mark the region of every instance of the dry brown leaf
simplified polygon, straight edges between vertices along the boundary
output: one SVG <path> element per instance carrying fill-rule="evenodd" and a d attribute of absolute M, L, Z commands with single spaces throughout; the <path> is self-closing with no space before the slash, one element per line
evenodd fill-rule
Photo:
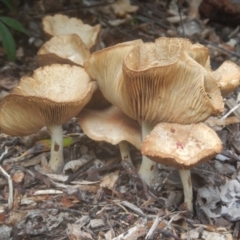
<path fill-rule="evenodd" d="M 134 5 L 131 5 L 130 0 L 118 0 L 113 4 L 111 6 L 115 14 L 120 17 L 125 17 L 127 13 L 132 13 L 137 11 L 139 7 Z"/>
<path fill-rule="evenodd" d="M 229 233 L 225 234 L 221 234 L 213 232 L 203 231 L 202 234 L 202 239 L 209 240 L 233 240 L 232 235 Z"/>
<path fill-rule="evenodd" d="M 12 180 L 17 183 L 21 183 L 23 181 L 24 177 L 24 173 L 22 172 L 18 172 L 14 173 L 14 175 L 12 176 Z"/>
<path fill-rule="evenodd" d="M 100 184 L 100 187 L 103 187 L 104 189 L 104 187 L 112 190 L 113 189 L 116 182 L 119 176 L 119 170 L 116 171 L 104 176 Z"/>
<path fill-rule="evenodd" d="M 70 208 L 68 207 L 72 207 L 76 204 L 74 203 L 78 203 L 79 201 L 79 199 L 73 195 L 71 196 L 63 196 L 60 200 L 60 201 L 63 206 L 63 207 Z"/>

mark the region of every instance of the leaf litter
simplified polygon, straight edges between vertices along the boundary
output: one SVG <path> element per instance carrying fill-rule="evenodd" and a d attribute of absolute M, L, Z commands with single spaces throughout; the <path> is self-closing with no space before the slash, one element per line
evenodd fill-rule
<path fill-rule="evenodd" d="M 0 132 L 0 160 L 1 164 L 0 185 L 0 239 L 110 239 L 217 239 L 238 239 L 240 235 L 240 209 L 239 177 L 240 171 L 239 154 L 240 150 L 239 125 L 240 117 L 238 105 L 238 89 L 225 100 L 225 110 L 222 118 L 210 118 L 205 123 L 216 130 L 224 145 L 223 151 L 214 160 L 192 169 L 195 213 L 191 216 L 181 205 L 183 198 L 181 182 L 178 173 L 174 169 L 160 167 L 159 183 L 152 190 L 144 185 L 134 168 L 120 161 L 119 148 L 108 144 L 94 142 L 86 137 L 74 119 L 64 125 L 65 137 L 78 139 L 64 148 L 65 167 L 63 176 L 52 174 L 48 165 L 49 147 L 43 150 L 38 147 L 41 141 L 50 138 L 46 128 L 31 136 L 21 138 L 11 137 Z M 37 51 L 45 40 L 41 30 L 41 20 L 44 15 L 62 12 L 72 17 L 78 16 L 91 25 L 102 24 L 102 31 L 98 41 L 92 51 L 118 43 L 140 38 L 147 42 L 161 36 L 173 37 L 185 35 L 193 41 L 197 40 L 209 47 L 213 67 L 219 66 L 223 61 L 228 59 L 238 64 L 240 63 L 239 41 L 240 35 L 239 27 L 222 23 L 208 21 L 202 17 L 207 14 L 204 10 L 207 3 L 200 5 L 200 16 L 197 8 L 189 8 L 186 0 L 180 4 L 175 1 L 150 1 L 146 2 L 135 0 L 133 1 L 94 1 L 65 1 L 56 3 L 49 1 L 21 5 L 18 15 L 30 32 L 30 39 L 17 40 L 17 45 L 23 54 L 17 54 L 17 63 L 10 63 L 0 59 L 0 99 L 11 91 L 21 76 L 28 75 L 37 68 L 36 55 Z M 131 153 L 134 165 L 138 167 L 141 161 L 141 154 L 133 147 Z"/>

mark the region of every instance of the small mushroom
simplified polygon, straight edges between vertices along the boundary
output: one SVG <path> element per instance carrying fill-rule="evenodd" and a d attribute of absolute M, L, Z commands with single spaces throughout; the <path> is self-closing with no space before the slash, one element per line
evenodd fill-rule
<path fill-rule="evenodd" d="M 97 86 L 96 82 L 92 81 L 83 68 L 75 66 L 55 64 L 35 70 L 32 77 L 24 76 L 17 87 L 12 92 L 12 93 L 3 98 L 2 102 L 0 104 L 0 129 L 5 133 L 14 136 L 23 136 L 35 133 L 45 126 L 47 126 L 51 134 L 52 141 L 51 152 L 50 165 L 53 171 L 59 173 L 62 169 L 64 163 L 63 158 L 63 131 L 61 125 L 73 117 L 77 115 L 90 99 Z"/>
<path fill-rule="evenodd" d="M 193 211 L 193 205 L 192 200 L 193 198 L 191 177 L 189 169 L 201 163 L 208 161 L 221 152 L 222 146 L 221 140 L 213 130 L 202 123 L 188 125 L 184 125 L 171 123 L 161 123 L 156 125 L 149 135 L 144 140 L 141 147 L 141 153 L 156 162 L 159 163 L 177 168 L 179 170 L 183 185 L 184 190 L 185 202 L 188 210 Z"/>
<path fill-rule="evenodd" d="M 131 162 L 131 157 L 130 155 L 128 143 L 130 143 L 140 150 L 141 142 L 141 130 L 140 126 L 138 122 L 128 117 L 118 108 L 114 106 L 111 106 L 107 108 L 102 110 L 83 109 L 77 117 L 79 118 L 79 123 L 85 134 L 90 138 L 96 141 L 104 141 L 114 145 L 118 144 L 120 151 L 122 159 Z"/>
<path fill-rule="evenodd" d="M 68 16 L 60 14 L 56 14 L 53 16 L 45 16 L 42 21 L 43 27 L 44 32 L 49 36 L 64 35 L 77 34 L 82 40 L 89 50 L 93 45 L 94 45 L 97 39 L 98 33 L 99 33 L 101 28 L 99 24 L 94 26 L 91 26 L 82 22 L 82 20 L 75 18 L 69 18 Z"/>
<path fill-rule="evenodd" d="M 225 61 L 217 70 L 213 71 L 212 75 L 216 80 L 218 83 L 219 84 L 222 96 L 225 97 L 236 89 L 240 84 L 240 67 L 234 63 L 230 61 Z"/>
<path fill-rule="evenodd" d="M 119 17 L 127 17 L 125 16 L 129 13 L 133 13 L 136 12 L 139 8 L 139 7 L 135 5 L 131 5 L 131 4 L 130 0 L 117 0 L 117 1 L 112 4 L 111 3 L 111 8 L 112 8 L 114 13 Z"/>
<path fill-rule="evenodd" d="M 37 54 L 37 57 L 39 65 L 42 66 L 50 65 L 56 63 L 83 66 L 84 61 L 90 56 L 90 52 L 89 51 L 79 36 L 75 34 L 71 34 L 69 35 L 64 35 L 56 36 L 52 37 L 49 41 L 45 42 L 44 44 L 39 50 Z"/>

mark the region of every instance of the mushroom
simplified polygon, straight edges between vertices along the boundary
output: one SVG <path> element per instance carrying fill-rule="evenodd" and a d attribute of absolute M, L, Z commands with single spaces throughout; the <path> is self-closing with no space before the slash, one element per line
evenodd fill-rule
<path fill-rule="evenodd" d="M 131 5 L 131 4 L 130 0 L 117 0 L 117 1 L 110 5 L 113 10 L 114 13 L 119 17 L 127 17 L 125 16 L 129 13 L 133 13 L 136 12 L 139 8 L 139 7 L 135 5 Z"/>
<path fill-rule="evenodd" d="M 211 75 L 209 60 L 209 56 L 207 48 L 199 44 L 192 44 L 189 40 L 180 38 L 159 38 L 153 43 L 143 43 L 139 40 L 116 45 L 91 54 L 90 58 L 86 60 L 84 67 L 91 78 L 96 80 L 101 91 L 106 99 L 114 105 L 120 108 L 127 116 L 140 122 L 142 127 L 142 139 L 152 130 L 153 126 L 160 122 L 168 122 L 185 124 L 189 124 L 203 121 L 212 115 L 217 115 L 221 113 L 223 109 L 223 101 L 220 90 L 216 81 Z M 151 161 L 144 156 L 139 172 L 145 181 L 149 186 L 158 173 L 157 164 Z"/>
<path fill-rule="evenodd" d="M 213 130 L 202 123 L 185 125 L 170 123 L 158 123 L 142 143 L 141 150 L 142 154 L 158 163 L 174 167 L 178 169 L 182 180 L 186 206 L 189 211 L 193 211 L 193 205 L 192 201 L 193 197 L 191 177 L 189 169 L 201 163 L 208 161 L 221 152 L 222 146 L 221 140 Z"/>
<path fill-rule="evenodd" d="M 102 110 L 83 109 L 78 116 L 80 125 L 85 134 L 90 138 L 96 141 L 104 141 L 114 145 L 118 144 L 120 151 L 122 160 L 125 160 L 132 163 L 130 154 L 129 149 L 128 143 L 130 143 L 140 150 L 141 142 L 141 130 L 140 126 L 138 122 L 126 116 L 117 106 L 111 106 L 107 108 Z"/>
<path fill-rule="evenodd" d="M 56 36 L 52 37 L 49 41 L 45 42 L 44 44 L 39 50 L 37 54 L 37 57 L 39 65 L 42 66 L 50 65 L 55 63 L 75 65 L 82 66 L 86 58 L 87 58 L 91 55 L 89 51 L 79 36 L 75 34 L 72 34 L 68 35 L 64 35 Z"/>
<path fill-rule="evenodd" d="M 236 89 L 240 84 L 240 67 L 234 63 L 230 61 L 225 61 L 217 70 L 213 71 L 212 75 L 217 81 L 220 87 L 221 93 L 223 97 L 225 97 Z"/>
<path fill-rule="evenodd" d="M 77 115 L 90 99 L 97 87 L 96 82 L 92 81 L 83 68 L 75 66 L 55 64 L 35 70 L 32 77 L 24 76 L 17 87 L 12 92 L 12 93 L 3 98 L 2 102 L 0 104 L 0 128 L 5 133 L 14 136 L 23 136 L 35 133 L 45 126 L 47 126 L 51 134 L 52 139 L 50 165 L 53 171 L 59 173 L 61 170 L 64 163 L 63 158 L 63 131 L 61 125 L 73 117 Z"/>
<path fill-rule="evenodd" d="M 56 14 L 53 16 L 45 16 L 42 21 L 43 27 L 44 32 L 49 36 L 64 35 L 77 34 L 82 40 L 89 50 L 93 45 L 94 45 L 97 39 L 98 34 L 101 28 L 99 24 L 94 26 L 91 26 L 82 22 L 82 20 L 75 18 L 69 18 L 68 16 L 60 14 Z"/>

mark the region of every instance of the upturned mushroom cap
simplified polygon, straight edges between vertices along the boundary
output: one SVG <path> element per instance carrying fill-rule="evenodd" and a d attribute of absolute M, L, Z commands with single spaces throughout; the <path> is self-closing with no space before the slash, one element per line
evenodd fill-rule
<path fill-rule="evenodd" d="M 57 14 L 53 16 L 48 16 L 44 17 L 42 21 L 43 27 L 44 32 L 50 36 L 63 35 L 76 34 L 81 38 L 84 43 L 89 49 L 95 44 L 98 34 L 99 33 L 101 28 L 99 24 L 94 26 L 91 26 L 87 24 L 83 24 L 82 20 L 75 18 L 69 18 L 68 16 L 60 14 Z"/>
<path fill-rule="evenodd" d="M 223 109 L 223 100 L 216 80 L 211 76 L 211 72 L 209 68 L 209 55 L 207 49 L 203 46 L 199 44 L 194 45 L 189 40 L 180 38 L 158 38 L 155 43 L 142 43 L 140 40 L 118 45 L 93 53 L 85 63 L 84 67 L 90 76 L 98 82 L 98 85 L 105 98 L 114 105 L 119 107 L 126 115 L 136 120 L 149 122 L 155 124 L 159 122 L 172 122 L 186 124 L 203 121 L 212 115 L 217 115 L 221 113 Z"/>
<path fill-rule="evenodd" d="M 222 96 L 225 97 L 236 89 L 240 84 L 240 67 L 234 63 L 230 61 L 225 61 L 217 70 L 212 73 L 213 78 L 215 78 L 219 84 Z"/>
<path fill-rule="evenodd" d="M 83 68 L 75 66 L 55 64 L 35 70 L 32 77 L 24 76 L 17 87 L 12 92 L 3 99 L 0 105 L 0 127 L 3 132 L 10 135 L 19 136 L 28 135 L 34 133 L 39 130 L 44 126 L 60 125 L 77 115 L 77 114 L 86 104 L 90 99 L 97 87 L 96 82 L 92 81 Z"/>
<path fill-rule="evenodd" d="M 142 40 L 136 40 L 132 41 L 121 43 L 92 53 L 90 57 L 85 61 L 84 67 L 86 71 L 92 79 L 97 80 L 99 88 L 105 98 L 114 105 L 120 107 L 124 112 L 124 94 L 122 91 L 121 86 L 123 79 L 122 66 L 124 58 L 134 47 L 140 44 L 143 44 Z"/>
<path fill-rule="evenodd" d="M 136 147 L 136 148 L 140 149 L 141 141 L 141 130 L 140 126 L 137 121 L 135 121 L 126 116 L 120 109 L 114 106 L 110 106 L 109 108 L 102 110 L 96 110 L 84 109 L 78 114 L 79 121 L 78 121 L 85 134 L 90 138 L 96 141 L 104 141 L 114 145 L 118 144 L 122 141 L 126 141 L 130 143 Z"/>
<path fill-rule="evenodd" d="M 89 51 L 79 36 L 75 34 L 70 34 L 72 35 L 64 35 L 56 36 L 52 37 L 49 41 L 45 42 L 44 44 L 39 50 L 37 54 L 37 57 L 39 65 L 42 66 L 50 65 L 56 63 L 83 66 L 84 61 L 90 56 L 90 52 Z"/>
<path fill-rule="evenodd" d="M 164 122 L 169 122 L 187 124 L 203 121 L 212 115 L 219 115 L 223 110 L 223 100 L 217 83 L 212 77 L 208 67 L 209 63 L 208 58 L 208 52 L 206 48 L 199 44 L 191 44 L 190 40 L 179 38 L 159 38 L 153 43 L 148 43 L 137 46 L 125 57 L 123 67 L 124 83 L 118 84 L 122 87 L 126 103 L 124 104 L 130 107 L 124 112 L 132 118 L 153 123 Z"/>
<path fill-rule="evenodd" d="M 197 124 L 185 125 L 166 123 L 161 123 L 156 125 L 152 131 L 144 140 L 142 144 L 141 149 L 142 154 L 146 156 L 156 162 L 167 165 L 172 166 L 178 169 L 189 169 L 201 163 L 209 160 L 221 152 L 222 147 L 222 143 L 217 135 L 213 130 L 202 123 Z"/>

